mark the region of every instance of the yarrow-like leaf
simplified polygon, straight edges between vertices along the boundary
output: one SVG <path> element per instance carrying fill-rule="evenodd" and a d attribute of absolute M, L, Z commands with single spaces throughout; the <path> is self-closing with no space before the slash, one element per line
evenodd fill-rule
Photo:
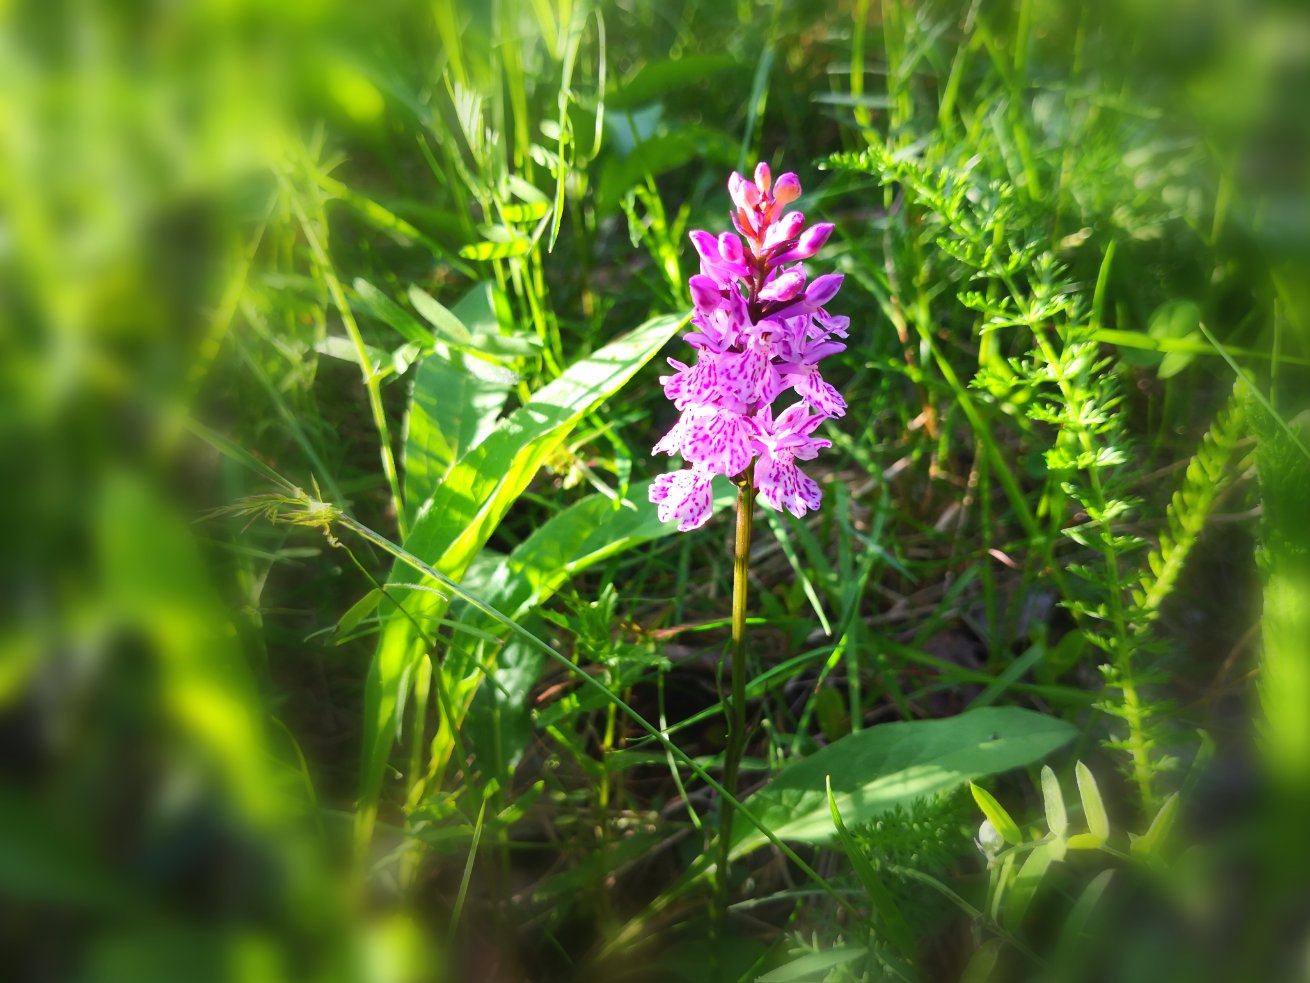
<path fill-rule="evenodd" d="M 660 378 L 666 395 L 682 413 L 678 421 L 653 450 L 683 457 L 690 467 L 659 476 L 650 488 L 661 521 L 677 520 L 682 532 L 701 526 L 711 514 L 711 484 L 715 474 L 732 478 L 750 470 L 760 499 L 771 508 L 801 516 L 819 507 L 822 495 L 817 482 L 802 472 L 796 462 L 812 460 L 831 442 L 810 436 L 827 419 L 844 415 L 846 405 L 840 393 L 821 377 L 819 361 L 843 349 L 850 319 L 828 313 L 823 307 L 837 294 L 844 277 L 835 273 L 809 279 L 801 262 L 814 256 L 831 235 L 833 225 L 821 223 L 806 228 L 803 213 L 783 210 L 802 193 L 798 177 L 790 172 L 773 181 L 768 165 L 760 163 L 751 181 L 734 172 L 728 182 L 737 234 L 692 231 L 689 236 L 701 260 L 701 272 L 689 279 L 695 330 L 684 338 L 698 353 L 693 365 L 669 358 L 674 374 Z M 773 403 L 789 389 L 800 399 L 774 416 Z"/>

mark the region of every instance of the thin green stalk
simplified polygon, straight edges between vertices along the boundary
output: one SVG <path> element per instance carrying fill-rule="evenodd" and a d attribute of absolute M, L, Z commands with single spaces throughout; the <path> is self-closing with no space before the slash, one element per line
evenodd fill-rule
<path fill-rule="evenodd" d="M 390 430 L 381 398 L 380 378 L 368 352 L 363 338 L 327 252 L 314 230 L 293 189 L 284 180 L 283 188 L 302 229 L 316 264 L 354 348 L 367 394 L 370 409 L 380 442 L 381 462 L 393 503 L 399 537 L 403 542 L 408 533 L 405 507 L 392 445 Z M 315 216 L 326 231 L 327 224 L 321 201 L 315 201 Z"/>
<path fill-rule="evenodd" d="M 471 881 L 479 845 L 483 830 L 487 803 L 487 798 L 484 796 L 474 827 L 472 839 L 457 894 L 449 920 L 447 944 L 449 950 L 454 951 L 458 936 L 458 928 Z"/>
<path fill-rule="evenodd" d="M 719 903 L 718 915 L 721 925 L 726 919 L 728 896 L 728 873 L 734 801 L 737 797 L 738 776 L 745 745 L 746 715 L 746 631 L 749 558 L 755 495 L 752 462 L 738 486 L 734 567 L 732 621 L 731 676 L 729 702 L 729 718 L 724 767 L 724 787 L 728 793 L 722 802 L 719 841 L 719 862 L 716 874 Z"/>

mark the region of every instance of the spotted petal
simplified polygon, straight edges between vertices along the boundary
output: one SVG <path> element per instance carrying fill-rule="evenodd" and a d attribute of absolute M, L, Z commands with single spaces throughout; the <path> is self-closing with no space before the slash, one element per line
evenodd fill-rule
<path fill-rule="evenodd" d="M 649 497 L 652 502 L 657 504 L 657 516 L 663 523 L 677 518 L 679 531 L 688 531 L 702 525 L 712 513 L 711 474 L 701 469 L 692 468 L 659 475 L 650 486 Z"/>
<path fill-rule="evenodd" d="M 820 412 L 828 416 L 837 417 L 843 416 L 846 410 L 845 400 L 835 388 L 823 379 L 817 366 L 812 364 L 804 364 L 787 373 L 788 380 L 799 395 L 803 397 Z"/>
<path fill-rule="evenodd" d="M 758 432 L 753 421 L 739 413 L 723 409 L 701 410 L 689 409 L 685 415 L 685 429 L 682 439 L 682 455 L 690 462 L 711 472 L 731 476 L 739 474 L 747 468 L 754 455 L 752 439 Z"/>
<path fill-rule="evenodd" d="M 797 517 L 803 517 L 808 510 L 818 510 L 823 495 L 817 483 L 802 472 L 795 462 L 793 454 L 786 450 L 779 450 L 762 457 L 755 470 L 755 482 L 761 501 L 777 511 L 787 510 Z"/>

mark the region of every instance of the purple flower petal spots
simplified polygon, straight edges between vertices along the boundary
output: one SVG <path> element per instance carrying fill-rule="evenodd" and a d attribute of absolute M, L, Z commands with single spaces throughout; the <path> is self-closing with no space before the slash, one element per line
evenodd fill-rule
<path fill-rule="evenodd" d="M 816 365 L 804 365 L 801 370 L 790 377 L 791 384 L 799 394 L 809 401 L 814 408 L 829 417 L 839 417 L 845 414 L 847 404 L 839 392 L 822 378 Z"/>
<path fill-rule="evenodd" d="M 712 475 L 700 469 L 692 468 L 659 475 L 649 489 L 649 499 L 657 505 L 657 515 L 662 522 L 678 519 L 678 531 L 688 531 L 702 525 L 710 516 L 712 509 L 711 485 Z"/>
<path fill-rule="evenodd" d="M 682 442 L 682 454 L 685 459 L 713 473 L 734 476 L 744 471 L 750 463 L 753 455 L 751 438 L 756 435 L 757 428 L 749 418 L 728 410 L 711 409 L 707 412 L 703 410 L 688 418 Z"/>
<path fill-rule="evenodd" d="M 784 450 L 765 457 L 756 468 L 756 485 L 761 500 L 777 511 L 787 511 L 799 518 L 804 516 L 808 510 L 817 510 L 821 503 L 821 492 L 816 482 L 802 472 L 796 464 L 792 453 Z"/>
<path fill-rule="evenodd" d="M 681 532 L 697 528 L 708 519 L 712 506 L 712 482 L 715 474 L 737 479 L 751 468 L 760 500 L 773 509 L 802 516 L 820 506 L 822 495 L 818 483 L 801 471 L 796 462 L 814 459 L 831 442 L 812 435 L 825 420 L 844 415 L 847 406 L 839 391 L 822 377 L 818 363 L 843 349 L 850 320 L 823 310 L 841 288 L 843 276 L 829 273 L 811 280 L 800 262 L 814 256 L 831 236 L 833 225 L 821 222 L 806 228 L 803 213 L 785 209 L 802 194 L 798 177 L 790 171 L 774 178 L 768 164 L 759 163 L 750 179 L 734 172 L 728 182 L 735 233 L 690 232 L 690 238 L 700 258 L 700 272 L 687 283 L 695 306 L 692 331 L 684 337 L 698 356 L 691 366 L 669 358 L 674 373 L 660 377 L 665 393 L 682 415 L 654 447 L 655 452 L 681 455 L 691 467 L 658 476 L 649 489 L 661 521 L 676 521 Z M 774 418 L 772 404 L 789 388 L 800 398 Z"/>

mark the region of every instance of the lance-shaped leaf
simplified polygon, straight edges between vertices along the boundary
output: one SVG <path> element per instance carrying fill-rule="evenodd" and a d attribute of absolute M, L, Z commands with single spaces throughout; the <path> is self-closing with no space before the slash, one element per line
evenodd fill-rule
<path fill-rule="evenodd" d="M 452 579 L 460 580 L 509 508 L 582 416 L 620 388 L 660 349 L 683 321 L 677 316 L 655 318 L 574 365 L 499 423 L 487 437 L 460 458 L 418 512 L 404 547 Z M 385 618 L 366 684 L 364 746 L 362 760 L 359 832 L 362 840 L 369 835 L 382 774 L 407 696 L 409 673 L 428 645 L 420 629 L 442 615 L 446 598 L 432 591 L 402 591 L 381 603 Z M 412 582 L 412 572 L 398 563 L 388 580 L 392 585 Z M 403 598 L 404 612 L 395 606 L 397 596 Z"/>
<path fill-rule="evenodd" d="M 812 755 L 782 769 L 767 786 L 747 800 L 748 808 L 781 839 L 802 842 L 825 842 L 834 835 L 824 777 L 831 776 L 833 798 L 848 826 L 864 823 L 899 804 L 907 806 L 917 798 L 953 789 L 974 779 L 1038 761 L 1070 740 L 1076 731 L 1069 723 L 1021 708 L 1007 707 L 972 710 L 952 718 L 884 724 L 843 737 Z M 734 826 L 734 853 L 740 855 L 767 842 L 763 836 L 738 818 Z"/>
<path fill-rule="evenodd" d="M 457 460 L 487 437 L 494 429 L 514 378 L 507 371 L 453 351 L 446 356 L 435 354 L 423 360 L 415 374 L 406 426 L 404 457 L 406 506 L 412 519 L 435 491 Z"/>

